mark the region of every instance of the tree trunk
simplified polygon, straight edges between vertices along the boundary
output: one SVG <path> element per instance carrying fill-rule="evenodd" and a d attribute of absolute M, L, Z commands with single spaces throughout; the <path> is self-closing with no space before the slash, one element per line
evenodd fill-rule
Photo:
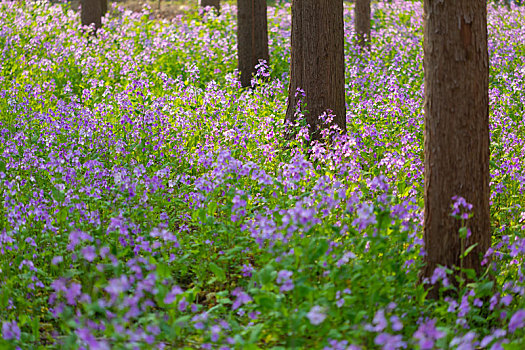
<path fill-rule="evenodd" d="M 95 24 L 95 30 L 101 28 L 101 7 L 100 0 L 81 0 L 81 21 L 82 25 L 88 25 Z"/>
<path fill-rule="evenodd" d="M 370 0 L 356 0 L 355 3 L 354 22 L 357 39 L 358 44 L 363 47 L 370 47 L 371 31 L 371 13 Z"/>
<path fill-rule="evenodd" d="M 108 0 L 100 0 L 101 12 L 101 16 L 103 17 L 107 13 L 108 7 Z"/>
<path fill-rule="evenodd" d="M 479 244 L 462 262 L 463 267 L 474 269 L 479 275 L 483 255 L 491 245 L 489 195 L 489 126 L 488 85 L 487 16 L 486 0 L 424 0 L 424 37 L 425 103 L 425 193 L 424 234 L 426 266 L 422 272 L 422 277 L 431 277 L 437 265 L 461 267 L 461 242 L 458 232 L 462 223 L 451 216 L 451 198 L 457 194 L 473 205 L 473 217 L 466 222 L 472 234 L 466 241 L 463 249 L 474 244 Z M 437 297 L 437 287 L 430 290 L 430 297 Z"/>
<path fill-rule="evenodd" d="M 260 59 L 269 61 L 268 35 L 267 24 L 267 9 L 266 0 L 238 0 L 238 27 L 237 31 L 238 47 L 238 67 L 241 74 L 241 86 L 246 87 L 251 86 L 252 75 L 256 72 L 255 66 L 258 64 Z"/>
<path fill-rule="evenodd" d="M 320 139 L 320 128 L 325 127 L 318 117 L 327 111 L 335 116 L 328 125 L 337 125 L 342 131 L 346 133 L 346 117 L 344 75 L 344 42 L 343 19 L 343 0 L 292 0 L 291 57 L 290 78 L 288 104 L 286 115 L 286 121 L 296 122 L 297 117 L 296 110 L 299 103 L 309 125 L 310 140 Z M 297 89 L 302 89 L 305 95 L 304 99 L 301 93 L 297 93 Z M 290 137 L 294 135 L 286 135 Z"/>
<path fill-rule="evenodd" d="M 220 0 L 201 0 L 200 3 L 202 7 L 211 6 L 216 7 L 214 8 L 218 11 L 220 11 Z"/>

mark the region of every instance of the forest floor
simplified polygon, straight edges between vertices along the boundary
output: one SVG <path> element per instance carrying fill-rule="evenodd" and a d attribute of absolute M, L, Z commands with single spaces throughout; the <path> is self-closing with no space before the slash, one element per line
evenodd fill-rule
<path fill-rule="evenodd" d="M 488 6 L 490 75 L 491 227 L 493 238 L 483 276 L 453 274 L 454 267 L 438 268 L 430 280 L 420 281 L 419 274 L 424 265 L 423 228 L 424 186 L 424 134 L 423 9 L 420 1 L 373 2 L 371 50 L 364 50 L 355 44 L 353 4 L 344 5 L 345 98 L 347 134 L 332 129 L 321 142 L 309 142 L 307 125 L 298 106 L 296 124 L 284 125 L 289 79 L 291 10 L 289 1 L 268 8 L 269 63 L 260 66 L 252 89 L 241 88 L 237 71 L 236 7 L 225 3 L 219 15 L 190 10 L 180 17 L 175 6 L 168 20 L 140 10 L 140 2 L 114 8 L 95 37 L 81 26 L 79 15 L 61 4 L 0 1 L 0 349 L 243 349 L 318 349 L 329 350 L 386 349 L 463 349 L 520 350 L 525 348 L 525 147 L 525 59 L 525 9 Z M 451 198 L 451 213 L 467 228 L 469 206 Z M 427 299 L 426 284 L 439 288 L 440 299 Z"/>

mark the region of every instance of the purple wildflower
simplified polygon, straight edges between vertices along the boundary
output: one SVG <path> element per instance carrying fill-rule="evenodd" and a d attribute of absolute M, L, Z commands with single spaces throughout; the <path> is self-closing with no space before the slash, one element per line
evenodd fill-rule
<path fill-rule="evenodd" d="M 180 312 L 184 312 L 189 304 L 186 300 L 184 296 L 179 302 L 178 305 L 178 309 Z"/>
<path fill-rule="evenodd" d="M 433 319 L 420 325 L 418 329 L 414 334 L 413 337 L 418 340 L 419 345 L 421 350 L 426 350 L 433 349 L 436 340 L 441 338 L 446 335 L 444 332 L 437 330 L 435 326 L 437 320 Z"/>
<path fill-rule="evenodd" d="M 57 256 L 53 257 L 53 258 L 51 262 L 52 265 L 56 265 L 62 262 L 63 261 L 63 257 L 61 256 Z"/>
<path fill-rule="evenodd" d="M 16 321 L 9 322 L 7 321 L 2 323 L 2 335 L 3 339 L 8 340 L 20 340 L 21 332 L 19 327 Z"/>
<path fill-rule="evenodd" d="M 519 310 L 510 319 L 508 328 L 510 333 L 514 333 L 517 329 L 522 328 L 525 324 L 525 310 Z"/>
<path fill-rule="evenodd" d="M 400 335 L 393 335 L 386 333 L 379 333 L 374 340 L 374 344 L 382 346 L 382 350 L 396 350 L 402 348 L 406 348 L 407 344 L 402 340 L 402 336 Z"/>
<path fill-rule="evenodd" d="M 282 284 L 280 288 L 281 293 L 282 292 L 286 292 L 288 291 L 293 290 L 294 286 L 293 281 L 290 279 L 293 273 L 293 272 L 286 270 L 280 270 L 278 274 L 276 282 L 279 284 Z"/>
<path fill-rule="evenodd" d="M 239 307 L 252 301 L 252 298 L 240 288 L 236 288 L 231 294 L 237 297 L 232 306 L 232 309 L 235 310 L 239 308 Z"/>
<path fill-rule="evenodd" d="M 95 248 L 92 246 L 87 246 L 83 248 L 82 248 L 81 252 L 83 256 L 88 262 L 92 262 L 97 256 Z"/>
<path fill-rule="evenodd" d="M 322 307 L 316 305 L 315 307 L 314 305 L 306 315 L 312 325 L 318 325 L 320 324 L 325 320 L 326 316 Z"/>
<path fill-rule="evenodd" d="M 164 299 L 164 303 L 166 304 L 170 304 L 174 302 L 176 298 L 176 296 L 183 293 L 183 290 L 178 286 L 174 286 L 171 291 L 167 293 Z"/>

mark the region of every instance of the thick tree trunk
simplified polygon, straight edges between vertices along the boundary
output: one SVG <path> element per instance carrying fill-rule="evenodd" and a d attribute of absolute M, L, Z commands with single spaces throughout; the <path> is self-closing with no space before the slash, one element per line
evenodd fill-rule
<path fill-rule="evenodd" d="M 247 87 L 251 86 L 252 75 L 256 72 L 255 66 L 258 64 L 260 59 L 269 61 L 268 35 L 267 24 L 267 9 L 266 0 L 238 0 L 238 27 L 237 31 L 238 47 L 238 67 L 241 74 L 241 83 L 243 87 Z"/>
<path fill-rule="evenodd" d="M 103 16 L 107 13 L 108 7 L 108 0 L 100 0 L 101 12 L 101 16 Z"/>
<path fill-rule="evenodd" d="M 218 11 L 220 11 L 220 0 L 200 0 L 200 3 L 202 7 L 211 6 L 216 7 L 214 8 Z"/>
<path fill-rule="evenodd" d="M 356 0 L 355 2 L 354 21 L 355 29 L 357 37 L 357 41 L 360 46 L 365 47 L 370 47 L 371 25 L 371 13 L 370 0 Z"/>
<path fill-rule="evenodd" d="M 101 26 L 101 7 L 100 0 L 81 0 L 81 21 L 82 25 L 88 25 L 95 24 L 95 29 L 99 29 Z"/>
<path fill-rule="evenodd" d="M 286 120 L 294 122 L 297 118 L 296 114 L 297 106 L 300 100 L 302 110 L 310 127 L 310 140 L 320 139 L 320 128 L 324 126 L 318 117 L 327 111 L 334 115 L 333 119 L 328 125 L 337 124 L 342 131 L 346 133 L 346 115 L 344 81 L 344 55 L 343 0 L 293 0 L 292 5 L 291 61 L 289 93 Z M 297 93 L 297 89 L 302 89 L 305 95 L 304 99 L 301 93 Z"/>
<path fill-rule="evenodd" d="M 460 266 L 461 242 L 458 232 L 462 222 L 451 217 L 451 198 L 457 194 L 473 205 L 473 217 L 466 222 L 472 234 L 466 241 L 465 247 L 478 243 L 477 247 L 463 260 L 462 266 L 480 272 L 482 256 L 491 245 L 489 195 L 489 128 L 488 85 L 487 16 L 485 0 L 424 0 L 425 19 L 424 38 L 425 100 L 425 195 L 424 234 L 426 266 L 421 277 L 431 277 L 437 265 Z M 437 289 L 433 288 L 430 293 L 431 298 L 437 296 Z"/>

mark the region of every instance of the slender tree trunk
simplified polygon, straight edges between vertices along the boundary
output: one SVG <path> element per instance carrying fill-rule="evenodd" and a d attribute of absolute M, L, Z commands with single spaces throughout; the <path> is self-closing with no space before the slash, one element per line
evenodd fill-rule
<path fill-rule="evenodd" d="M 370 47 L 371 31 L 371 13 L 370 0 L 356 0 L 355 2 L 354 21 L 355 29 L 357 37 L 357 41 L 360 46 L 365 47 Z"/>
<path fill-rule="evenodd" d="M 101 0 L 101 15 L 104 16 L 105 16 L 108 10 L 108 0 Z"/>
<path fill-rule="evenodd" d="M 307 122 L 310 126 L 310 140 L 320 139 L 320 128 L 324 127 L 318 117 L 328 111 L 335 117 L 328 125 L 337 125 L 342 131 L 346 133 L 346 117 L 344 75 L 344 42 L 343 19 L 343 0 L 292 0 L 291 61 L 288 106 L 285 120 L 293 122 L 297 119 L 296 111 L 299 101 Z M 303 90 L 305 95 L 302 99 L 302 93 L 297 93 L 297 89 Z"/>
<path fill-rule="evenodd" d="M 100 0 L 101 12 L 101 16 L 105 16 L 106 12 L 107 14 L 108 6 L 108 0 Z"/>
<path fill-rule="evenodd" d="M 489 132 L 488 79 L 489 70 L 487 44 L 487 16 L 485 0 L 424 0 L 425 19 L 424 38 L 425 99 L 425 195 L 424 234 L 426 266 L 422 272 L 422 277 L 431 277 L 437 265 L 452 266 L 461 266 L 460 256 L 462 247 L 458 232 L 462 223 L 451 216 L 451 198 L 457 194 L 473 205 L 473 217 L 466 222 L 472 234 L 466 241 L 463 249 L 474 244 L 479 244 L 463 261 L 462 266 L 480 272 L 482 256 L 491 245 L 489 195 Z M 437 287 L 430 290 L 430 297 L 437 297 Z"/>
<path fill-rule="evenodd" d="M 216 7 L 214 8 L 218 11 L 220 11 L 220 0 L 200 0 L 200 3 L 202 7 L 211 6 Z"/>
<path fill-rule="evenodd" d="M 81 21 L 82 25 L 88 25 L 95 24 L 95 29 L 99 29 L 101 26 L 101 5 L 100 0 L 81 0 Z"/>
<path fill-rule="evenodd" d="M 256 72 L 255 66 L 258 64 L 260 59 L 269 61 L 268 35 L 267 24 L 267 9 L 266 0 L 238 0 L 238 27 L 237 31 L 238 47 L 238 67 L 241 74 L 241 86 L 246 87 L 251 86 L 252 75 Z"/>

